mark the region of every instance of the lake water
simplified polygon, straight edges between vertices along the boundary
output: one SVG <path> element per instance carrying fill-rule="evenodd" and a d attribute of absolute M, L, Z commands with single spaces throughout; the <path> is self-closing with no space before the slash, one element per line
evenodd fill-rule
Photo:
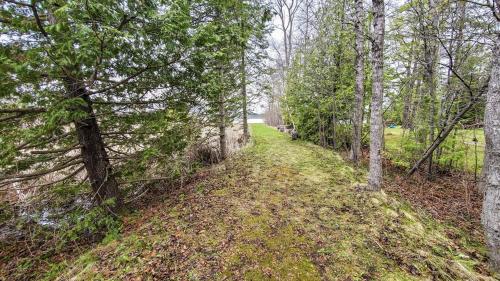
<path fill-rule="evenodd" d="M 251 118 L 253 119 L 248 119 L 248 123 L 250 124 L 263 123 L 264 123 L 264 120 L 263 119 Z"/>

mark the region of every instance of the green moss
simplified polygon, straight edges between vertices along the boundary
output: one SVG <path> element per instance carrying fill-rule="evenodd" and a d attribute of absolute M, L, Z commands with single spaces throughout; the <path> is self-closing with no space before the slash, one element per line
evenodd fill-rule
<path fill-rule="evenodd" d="M 89 265 L 91 265 L 98 261 L 98 257 L 91 251 L 84 254 L 83 254 L 77 259 L 76 264 L 80 266 L 81 267 L 85 267 Z"/>
<path fill-rule="evenodd" d="M 102 276 L 96 272 L 91 269 L 99 260 L 97 256 L 94 251 L 90 251 L 85 253 L 78 257 L 78 258 L 73 264 L 66 267 L 66 271 L 62 275 L 64 280 L 70 279 L 75 280 L 103 280 Z"/>
<path fill-rule="evenodd" d="M 407 281 L 420 280 L 422 279 L 415 276 L 410 276 L 405 272 L 398 270 L 393 271 L 395 272 L 386 272 L 381 276 L 381 280 L 394 281 Z"/>
<path fill-rule="evenodd" d="M 106 256 L 106 261 L 90 259 L 86 262 L 75 262 L 77 270 L 66 269 L 67 276 L 96 277 L 97 273 L 113 267 L 111 275 L 118 280 L 128 278 L 146 279 L 144 273 L 164 267 L 175 268 L 170 278 L 174 280 L 378 280 L 466 280 L 485 277 L 475 269 L 479 266 L 485 267 L 484 247 L 466 234 L 440 223 L 408 204 L 383 192 L 371 193 L 355 192 L 353 184 L 365 181 L 366 171 L 354 169 L 333 152 L 302 141 L 291 141 L 288 136 L 264 125 L 252 125 L 253 144 L 236 156 L 212 168 L 212 177 L 195 184 L 179 198 L 170 199 L 154 210 L 155 214 L 130 233 L 94 250 Z M 447 235 L 451 230 L 459 238 L 449 239 Z M 136 214 L 134 223 L 139 223 L 141 216 Z"/>
<path fill-rule="evenodd" d="M 262 271 L 254 269 L 250 270 L 249 270 L 244 273 L 244 280 L 251 281 L 271 280 L 274 280 L 266 276 Z"/>
<path fill-rule="evenodd" d="M 224 189 L 219 189 L 213 192 L 213 194 L 218 196 L 223 197 L 227 195 L 228 195 L 229 191 L 230 190 L 226 189 L 222 188 Z"/>
<path fill-rule="evenodd" d="M 44 275 L 42 279 L 42 281 L 46 281 L 53 280 L 57 279 L 67 268 L 68 265 L 66 261 L 63 261 L 63 262 L 51 264 L 49 264 L 47 272 Z"/>

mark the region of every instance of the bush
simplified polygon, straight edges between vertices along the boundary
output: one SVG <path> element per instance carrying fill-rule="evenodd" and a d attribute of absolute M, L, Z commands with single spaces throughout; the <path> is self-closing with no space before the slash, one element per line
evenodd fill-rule
<path fill-rule="evenodd" d="M 117 237 L 121 229 L 122 225 L 121 221 L 115 216 L 108 211 L 108 208 L 112 207 L 115 202 L 105 202 L 102 206 L 94 207 L 88 210 L 80 209 L 69 213 L 62 223 L 59 231 L 62 239 L 60 240 L 59 247 L 63 246 L 67 243 L 76 241 L 85 242 L 96 242 L 101 240 L 105 237 L 109 240 Z"/>

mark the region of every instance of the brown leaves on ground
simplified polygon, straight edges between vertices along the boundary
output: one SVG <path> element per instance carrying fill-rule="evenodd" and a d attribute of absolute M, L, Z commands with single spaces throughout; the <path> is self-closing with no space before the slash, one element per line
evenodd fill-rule
<path fill-rule="evenodd" d="M 290 141 L 289 137 L 268 127 L 259 125 L 253 127 L 254 146 L 249 147 L 240 154 L 218 165 L 199 173 L 193 180 L 165 193 L 151 193 L 136 204 L 139 210 L 127 216 L 122 237 L 106 244 L 98 245 L 76 259 L 68 260 L 58 280 L 310 280 L 489 280 L 484 252 L 477 240 L 469 240 L 468 236 L 417 211 L 403 200 L 380 192 L 357 192 L 354 187 L 364 180 L 365 171 L 354 169 L 333 152 L 301 141 Z M 466 244 L 462 240 L 473 241 Z"/>
<path fill-rule="evenodd" d="M 406 171 L 394 166 L 390 161 L 385 161 L 387 178 L 385 185 L 387 192 L 396 193 L 416 207 L 420 207 L 437 219 L 442 221 L 451 223 L 470 233 L 480 239 L 483 239 L 481 220 L 481 215 L 483 195 L 479 188 L 478 183 L 474 181 L 474 176 L 468 173 L 456 171 L 450 172 L 439 172 L 431 179 L 427 179 L 427 176 L 417 172 L 410 178 L 405 177 Z"/>

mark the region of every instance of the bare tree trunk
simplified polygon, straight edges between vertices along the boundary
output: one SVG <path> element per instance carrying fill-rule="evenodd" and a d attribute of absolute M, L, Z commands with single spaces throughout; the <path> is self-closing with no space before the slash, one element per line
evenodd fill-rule
<path fill-rule="evenodd" d="M 287 63 L 287 72 L 290 65 L 290 61 L 292 58 L 293 53 L 292 52 L 293 44 L 292 46 L 292 42 L 293 36 L 292 38 L 293 32 L 293 22 L 294 22 L 293 18 L 290 18 L 289 21 L 289 26 L 290 28 L 288 34 L 288 41 L 287 39 L 288 45 L 288 55 L 286 63 Z"/>
<path fill-rule="evenodd" d="M 431 23 L 425 27 L 424 50 L 424 56 L 426 69 L 424 77 L 427 90 L 430 98 L 429 127 L 429 142 L 433 142 L 435 138 L 436 122 L 435 123 L 436 107 L 436 95 L 437 81 L 436 72 L 437 50 L 438 50 L 435 36 L 437 36 L 438 22 L 438 16 L 435 5 L 434 0 L 429 0 L 429 11 L 432 15 Z M 429 178 L 432 177 L 433 157 L 433 153 L 432 151 L 428 158 L 428 163 L 427 170 Z"/>
<path fill-rule="evenodd" d="M 273 10 L 278 16 L 280 20 L 281 25 L 280 27 L 283 33 L 283 41 L 285 50 L 285 63 L 284 68 L 287 70 L 290 65 L 290 61 L 292 53 L 293 43 L 292 45 L 293 33 L 293 26 L 296 14 L 300 5 L 301 5 L 302 1 L 298 1 L 292 0 L 293 1 L 281 0 L 275 0 Z"/>
<path fill-rule="evenodd" d="M 247 101 L 246 80 L 246 74 L 245 53 L 245 49 L 242 49 L 241 54 L 241 70 L 240 68 L 241 74 L 241 80 L 242 102 L 242 108 L 243 134 L 244 142 L 246 143 L 250 137 L 248 127 L 248 120 Z"/>
<path fill-rule="evenodd" d="M 414 64 L 412 70 L 411 67 L 412 60 L 411 58 L 406 70 L 407 79 L 405 87 L 406 88 L 406 92 L 404 96 L 404 101 L 402 117 L 402 126 L 404 129 L 408 129 L 412 127 L 413 119 L 412 112 L 414 109 L 412 108 L 413 104 L 414 88 L 416 79 L 416 75 L 418 67 L 418 60 L 415 59 Z"/>
<path fill-rule="evenodd" d="M 372 45 L 373 84 L 372 85 L 371 115 L 370 122 L 370 157 L 369 166 L 368 185 L 371 190 L 380 190 L 382 182 L 382 154 L 383 124 L 382 120 L 383 84 L 383 60 L 385 23 L 384 0 L 372 0 L 374 17 L 373 21 L 374 33 L 374 39 Z"/>
<path fill-rule="evenodd" d="M 402 121 L 402 128 L 404 129 L 408 129 L 409 127 L 409 119 L 411 107 L 412 93 L 412 87 L 409 86 L 411 85 L 405 85 L 403 89 L 405 91 L 403 97 Z M 406 67 L 406 84 L 409 84 L 410 81 L 407 79 L 411 79 L 411 66 L 409 65 L 407 66 Z M 410 63 L 408 64 L 411 64 L 411 60 Z"/>
<path fill-rule="evenodd" d="M 332 130 L 333 150 L 337 149 L 337 119 L 338 121 L 337 114 L 337 92 L 340 88 L 336 85 L 333 89 L 332 94 L 332 104 L 330 108 L 331 116 L 332 116 L 331 120 L 332 124 Z M 336 81 L 342 81 L 342 67 L 343 63 L 342 59 L 343 45 L 340 43 L 342 39 L 342 35 L 338 32 L 337 39 L 337 45 L 335 57 L 335 65 L 336 63 L 334 79 Z M 344 29 L 346 0 L 343 0 L 341 8 L 339 11 L 339 15 L 342 29 Z"/>
<path fill-rule="evenodd" d="M 483 205 L 482 222 L 484 226 L 486 234 L 487 242 L 490 252 L 490 259 L 492 267 L 495 271 L 500 272 L 500 105 L 500 34 L 497 35 L 495 47 L 493 51 L 493 57 L 491 73 L 486 99 L 486 103 L 484 120 L 485 142 L 485 150 L 484 167 L 488 167 L 485 171 L 485 195 Z"/>
<path fill-rule="evenodd" d="M 289 56 L 290 51 L 288 49 L 288 40 L 287 31 L 286 33 L 284 18 L 282 18 L 283 37 L 284 42 L 285 54 L 285 61 L 284 70 L 285 72 L 287 68 L 288 70 L 289 62 Z"/>
<path fill-rule="evenodd" d="M 336 124 L 337 120 L 336 115 L 335 96 L 335 91 L 333 99 L 334 99 L 333 105 L 331 108 L 332 116 L 331 120 L 332 124 L 332 136 L 333 144 L 332 142 L 333 149 L 334 151 L 337 147 L 337 138 L 336 140 L 337 135 L 337 131 Z"/>
<path fill-rule="evenodd" d="M 418 72 L 418 68 L 415 68 L 414 77 L 415 81 L 413 82 L 414 90 L 411 91 L 415 93 L 411 93 L 413 97 L 411 103 L 409 115 L 409 119 L 408 128 L 413 131 L 415 128 L 415 119 L 418 112 L 419 107 L 421 100 L 421 79 L 417 76 L 421 75 Z"/>
<path fill-rule="evenodd" d="M 122 205 L 122 197 L 106 151 L 105 146 L 95 114 L 93 109 L 91 100 L 84 86 L 80 81 L 69 76 L 65 76 L 63 80 L 67 91 L 66 98 L 82 98 L 85 103 L 74 109 L 85 112 L 85 118 L 73 120 L 79 144 L 81 148 L 80 151 L 87 174 L 93 193 L 93 200 L 96 200 L 99 205 L 105 205 L 110 213 L 115 213 Z M 56 25 L 55 17 L 49 13 L 49 22 Z"/>
<path fill-rule="evenodd" d="M 438 123 L 439 129 L 443 128 L 450 122 L 453 117 L 452 111 L 456 98 L 457 92 L 452 83 L 452 69 L 457 69 L 454 62 L 461 61 L 462 54 L 461 49 L 463 40 L 463 32 L 465 24 L 465 20 L 466 6 L 467 2 L 463 1 L 458 1 L 456 4 L 455 11 L 449 11 L 450 15 L 455 15 L 451 22 L 452 29 L 451 32 L 451 40 L 450 40 L 447 53 L 449 54 L 448 61 L 449 66 L 447 71 L 446 82 L 446 89 L 445 94 L 442 95 L 441 100 L 441 104 Z M 438 161 L 443 153 L 443 147 L 437 148 L 436 157 Z"/>
<path fill-rule="evenodd" d="M 363 110 L 364 82 L 364 50 L 363 25 L 364 19 L 363 0 L 356 0 L 355 7 L 356 18 L 354 27 L 356 36 L 355 45 L 355 50 L 356 54 L 355 59 L 355 69 L 356 73 L 355 84 L 355 104 L 353 112 L 353 131 L 350 157 L 353 162 L 358 165 L 361 152 L 361 139 L 363 120 Z"/>
<path fill-rule="evenodd" d="M 94 114 L 90 98 L 85 89 L 79 82 L 67 77 L 66 84 L 68 92 L 67 96 L 70 98 L 81 98 L 85 101 L 84 105 L 78 107 L 78 109 L 86 113 L 86 118 L 75 120 L 74 124 L 81 149 L 81 154 L 96 201 L 101 204 L 109 200 L 115 200 L 114 205 L 108 206 L 111 212 L 121 207 L 121 198 L 117 182 L 113 173 L 96 118 Z"/>
<path fill-rule="evenodd" d="M 223 160 L 227 158 L 227 152 L 226 131 L 226 126 L 225 121 L 226 117 L 224 101 L 224 96 L 222 92 L 220 92 L 219 95 L 219 99 L 218 103 L 219 109 L 219 136 L 220 156 L 220 160 Z"/>

